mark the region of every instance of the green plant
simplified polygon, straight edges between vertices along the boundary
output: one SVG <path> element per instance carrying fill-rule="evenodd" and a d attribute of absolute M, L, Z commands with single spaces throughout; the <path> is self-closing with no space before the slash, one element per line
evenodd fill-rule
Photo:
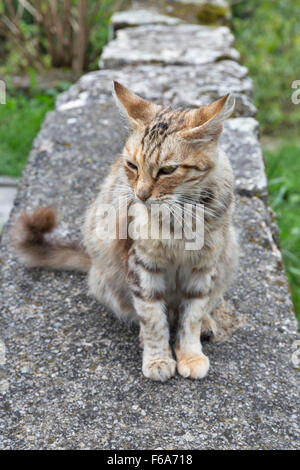
<path fill-rule="evenodd" d="M 295 67 L 300 53 L 300 25 L 298 20 L 300 8 L 300 0 L 243 0 L 232 0 L 233 12 L 233 25 L 237 48 L 241 53 L 243 63 L 248 67 L 250 75 L 254 83 L 254 100 L 258 110 L 257 116 L 263 135 L 276 137 L 271 149 L 266 147 L 264 152 L 266 157 L 270 199 L 271 205 L 276 214 L 280 237 L 281 248 L 297 317 L 300 322 L 300 191 L 298 182 L 300 169 L 300 143 L 298 137 L 298 130 L 300 123 L 300 106 L 292 103 L 291 96 L 294 91 L 291 87 L 292 82 L 300 78 L 300 69 Z"/>
<path fill-rule="evenodd" d="M 279 227 L 281 245 L 281 249 L 291 287 L 293 300 L 296 314 L 300 321 L 300 189 L 299 185 L 300 163 L 300 142 L 296 140 L 282 140 L 275 150 L 265 150 L 265 155 L 268 163 L 267 168 L 267 172 L 271 205 L 276 213 L 277 220 Z"/>
<path fill-rule="evenodd" d="M 8 63 L 13 70 L 25 70 L 29 67 L 39 70 L 49 67 L 70 67 L 77 77 L 95 62 L 95 57 L 100 55 L 103 46 L 107 40 L 108 34 L 108 22 L 117 1 L 109 0 L 29 0 L 4 0 L 0 5 L 0 37 L 5 38 L 4 46 Z"/>
<path fill-rule="evenodd" d="M 233 25 L 237 48 L 241 53 L 243 62 L 249 69 L 249 74 L 254 82 L 254 100 L 258 110 L 258 118 L 261 126 L 262 132 L 270 135 L 287 134 L 291 135 L 296 133 L 300 124 L 300 105 L 296 106 L 291 101 L 292 90 L 291 85 L 293 81 L 300 78 L 300 68 L 296 67 L 300 54 L 300 24 L 299 20 L 300 6 L 300 0 L 253 0 L 241 1 L 233 0 Z"/>
<path fill-rule="evenodd" d="M 38 132 L 41 124 L 46 113 L 53 108 L 56 97 L 58 93 L 65 90 L 70 84 L 66 82 L 62 82 L 57 88 L 41 92 L 36 86 L 33 73 L 32 77 L 31 88 L 28 94 L 22 93 L 14 89 L 8 82 L 7 85 L 7 97 L 5 105 L 0 105 L 0 175 L 5 175 L 15 177 L 20 176 L 29 153 L 34 138 Z"/>

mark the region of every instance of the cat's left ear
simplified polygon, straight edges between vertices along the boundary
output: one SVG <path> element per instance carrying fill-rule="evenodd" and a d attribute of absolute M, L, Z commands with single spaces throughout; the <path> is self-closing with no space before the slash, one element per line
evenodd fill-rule
<path fill-rule="evenodd" d="M 114 89 L 115 95 L 118 100 L 124 109 L 131 122 L 135 126 L 144 125 L 153 119 L 160 107 L 148 101 L 143 99 L 124 86 L 118 82 L 114 81 Z"/>
<path fill-rule="evenodd" d="M 231 116 L 235 106 L 235 100 L 232 95 L 228 94 L 207 106 L 203 106 L 195 110 L 190 111 L 187 117 L 187 123 L 186 128 L 180 132 L 180 137 L 192 143 L 211 142 L 217 140 L 222 131 L 224 121 Z"/>

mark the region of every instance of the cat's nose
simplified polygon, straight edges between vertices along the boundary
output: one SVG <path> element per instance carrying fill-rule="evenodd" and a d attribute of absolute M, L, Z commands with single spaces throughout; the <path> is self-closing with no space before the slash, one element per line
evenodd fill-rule
<path fill-rule="evenodd" d="M 137 197 L 142 201 L 146 201 L 151 195 L 152 190 L 151 186 L 143 181 L 139 181 L 135 192 L 136 196 Z"/>
<path fill-rule="evenodd" d="M 145 190 L 141 190 L 136 192 L 136 196 L 142 201 L 146 201 L 150 196 L 151 195 L 149 191 Z"/>
<path fill-rule="evenodd" d="M 147 181 L 143 178 L 140 178 L 140 179 L 138 182 L 135 192 L 136 196 L 142 201 L 146 201 L 151 195 L 152 191 L 152 185 Z"/>

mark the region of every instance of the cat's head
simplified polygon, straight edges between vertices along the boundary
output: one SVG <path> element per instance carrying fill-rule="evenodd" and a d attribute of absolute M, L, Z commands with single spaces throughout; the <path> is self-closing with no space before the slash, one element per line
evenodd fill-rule
<path fill-rule="evenodd" d="M 114 88 L 116 97 L 122 106 L 131 124 L 132 132 L 125 145 L 123 152 L 123 163 L 130 186 L 138 199 L 149 202 L 169 201 L 181 194 L 193 194 L 194 189 L 207 179 L 217 164 L 217 147 L 218 139 L 222 131 L 222 124 L 231 114 L 234 108 L 234 100 L 229 94 L 206 106 L 195 109 L 175 110 L 159 106 L 141 98 L 118 82 L 114 82 Z"/>

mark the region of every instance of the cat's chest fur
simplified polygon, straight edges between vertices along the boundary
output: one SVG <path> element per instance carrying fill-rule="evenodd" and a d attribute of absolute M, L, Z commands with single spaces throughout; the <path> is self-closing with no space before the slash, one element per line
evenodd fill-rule
<path fill-rule="evenodd" d="M 144 270 L 147 265 L 149 269 L 148 276 L 150 283 L 151 267 L 153 271 L 152 277 L 159 286 L 164 285 L 165 291 L 172 296 L 180 297 L 183 293 L 194 289 L 195 286 L 202 285 L 203 289 L 207 287 L 215 273 L 218 258 L 216 250 L 212 255 L 211 249 L 204 244 L 202 250 L 185 250 L 185 240 L 145 240 L 134 243 L 132 249 L 135 253 L 135 260 L 136 264 L 143 263 Z"/>

